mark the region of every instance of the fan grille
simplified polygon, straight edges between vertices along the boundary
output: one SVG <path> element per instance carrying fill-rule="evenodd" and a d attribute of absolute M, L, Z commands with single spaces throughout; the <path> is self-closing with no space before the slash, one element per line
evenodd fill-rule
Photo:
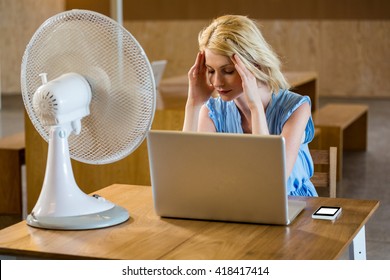
<path fill-rule="evenodd" d="M 48 142 L 49 136 L 49 128 L 42 125 L 32 105 L 33 94 L 41 84 L 40 73 L 46 73 L 49 81 L 65 73 L 74 72 L 84 76 L 90 84 L 92 89 L 92 98 L 90 108 L 91 114 L 82 119 L 82 127 L 80 135 L 70 135 L 69 140 L 70 156 L 74 159 L 85 163 L 98 164 L 110 163 L 122 159 L 131 153 L 141 144 L 150 128 L 155 109 L 156 95 L 152 69 L 145 53 L 137 41 L 127 30 L 111 19 L 95 12 L 79 10 L 73 10 L 56 15 L 44 22 L 36 32 L 27 46 L 23 57 L 21 78 L 22 92 L 23 98 L 27 112 L 34 126 L 43 138 Z"/>

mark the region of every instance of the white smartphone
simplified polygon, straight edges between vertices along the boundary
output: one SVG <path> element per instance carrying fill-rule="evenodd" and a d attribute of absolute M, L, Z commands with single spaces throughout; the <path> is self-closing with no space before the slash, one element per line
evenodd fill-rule
<path fill-rule="evenodd" d="M 342 208 L 341 207 L 329 206 L 321 206 L 312 214 L 312 218 L 317 219 L 333 220 L 337 218 L 340 214 L 342 210 Z"/>

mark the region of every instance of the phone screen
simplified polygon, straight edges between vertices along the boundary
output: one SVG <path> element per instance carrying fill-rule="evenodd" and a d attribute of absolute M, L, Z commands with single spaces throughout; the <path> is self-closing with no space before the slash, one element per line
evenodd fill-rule
<path fill-rule="evenodd" d="M 341 207 L 331 206 L 321 206 L 312 214 L 312 218 L 317 219 L 333 220 L 337 218 L 341 212 Z"/>
<path fill-rule="evenodd" d="M 321 207 L 321 208 L 317 210 L 315 214 L 322 215 L 333 215 L 340 209 L 337 207 Z"/>

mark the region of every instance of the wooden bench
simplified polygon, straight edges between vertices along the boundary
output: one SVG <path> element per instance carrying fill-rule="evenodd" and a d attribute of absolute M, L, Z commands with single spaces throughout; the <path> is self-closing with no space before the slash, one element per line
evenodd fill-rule
<path fill-rule="evenodd" d="M 344 150 L 367 150 L 368 114 L 368 106 L 361 104 L 330 103 L 319 109 L 314 112 L 313 115 L 315 126 L 320 129 L 321 132 L 320 149 L 327 149 L 330 147 L 337 147 L 337 168 L 338 166 L 337 177 L 339 181 L 342 177 L 342 154 Z"/>
<path fill-rule="evenodd" d="M 0 139 L 0 214 L 22 214 L 22 167 L 25 163 L 25 134 L 24 132 L 1 138 Z"/>
<path fill-rule="evenodd" d="M 303 72 L 291 71 L 293 72 L 284 72 L 285 77 L 290 84 L 292 91 L 297 93 L 301 95 L 306 95 L 310 97 L 311 101 L 311 106 L 312 112 L 318 110 L 319 106 L 318 86 L 317 79 L 318 81 L 317 73 L 313 71 Z"/>

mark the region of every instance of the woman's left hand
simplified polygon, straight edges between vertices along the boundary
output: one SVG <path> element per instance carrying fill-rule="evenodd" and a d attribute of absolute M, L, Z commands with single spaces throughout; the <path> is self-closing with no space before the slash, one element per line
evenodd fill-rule
<path fill-rule="evenodd" d="M 257 81 L 256 77 L 249 71 L 238 56 L 239 55 L 233 54 L 232 60 L 241 78 L 243 91 L 247 104 L 251 113 L 251 130 L 253 134 L 269 135 L 269 131 L 265 113 L 265 108 L 262 101 L 262 96 L 266 96 L 269 92 L 268 87 L 264 85 Z"/>
<path fill-rule="evenodd" d="M 236 69 L 240 76 L 242 81 L 242 85 L 243 91 L 247 101 L 247 103 L 250 109 L 258 109 L 260 105 L 262 109 L 262 106 L 261 96 L 259 93 L 258 85 L 256 77 L 248 70 L 241 60 L 238 55 L 234 54 L 232 57 L 232 60 L 234 64 Z"/>

